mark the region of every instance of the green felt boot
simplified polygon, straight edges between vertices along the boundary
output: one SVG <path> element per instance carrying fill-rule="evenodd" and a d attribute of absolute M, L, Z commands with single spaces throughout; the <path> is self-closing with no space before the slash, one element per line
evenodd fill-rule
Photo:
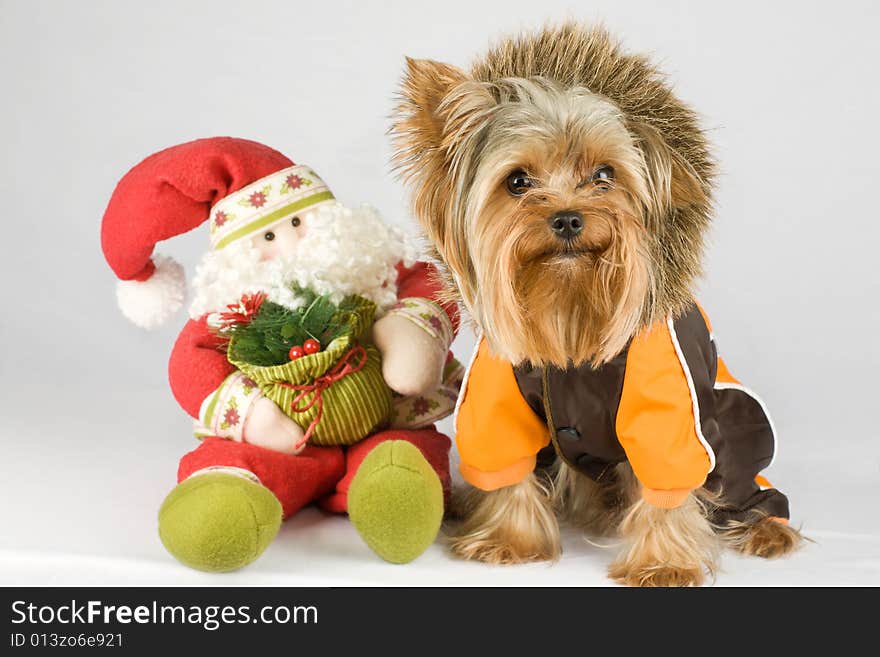
<path fill-rule="evenodd" d="M 265 487 L 241 476 L 220 472 L 211 472 L 186 479 L 175 487 L 165 499 L 159 512 L 159 536 L 166 549 L 182 563 L 196 569 L 212 572 L 225 572 L 240 568 L 255 560 L 264 550 L 278 532 L 282 519 L 282 508 L 277 498 Z"/>
<path fill-rule="evenodd" d="M 409 442 L 396 440 L 381 443 L 365 458 L 351 483 L 348 494 L 348 508 L 350 519 L 367 545 L 385 560 L 394 563 L 407 563 L 420 555 L 436 538 L 443 516 L 443 491 L 439 477 L 417 448 Z"/>

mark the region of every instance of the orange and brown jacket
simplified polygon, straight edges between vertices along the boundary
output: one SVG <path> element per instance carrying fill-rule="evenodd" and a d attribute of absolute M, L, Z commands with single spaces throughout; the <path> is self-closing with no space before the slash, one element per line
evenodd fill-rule
<path fill-rule="evenodd" d="M 704 486 L 721 494 L 721 505 L 712 516 L 715 522 L 741 519 L 752 509 L 780 518 L 788 519 L 788 499 L 758 474 L 772 462 L 775 450 L 774 428 L 762 401 L 732 376 L 717 352 L 711 325 L 696 302 L 679 318 L 659 322 L 633 338 L 621 353 L 601 367 L 537 368 L 527 364 L 517 366 L 492 356 L 484 339 L 480 339 L 459 400 L 456 417 L 456 439 L 461 459 L 460 471 L 467 482 L 486 491 L 518 483 L 536 468 L 539 456 L 550 446 L 570 466 L 597 481 L 614 475 L 614 465 L 628 460 L 641 484 L 645 501 L 656 506 L 668 508 L 679 506 L 691 490 Z"/>

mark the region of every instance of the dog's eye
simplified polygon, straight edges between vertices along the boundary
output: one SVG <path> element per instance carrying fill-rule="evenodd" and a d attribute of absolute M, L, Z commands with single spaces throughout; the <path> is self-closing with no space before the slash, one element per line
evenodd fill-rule
<path fill-rule="evenodd" d="M 534 186 L 534 182 L 523 170 L 517 170 L 510 174 L 507 179 L 506 184 L 509 193 L 515 196 L 519 196 L 525 194 L 528 190 Z"/>
<path fill-rule="evenodd" d="M 291 224 L 293 227 L 297 227 L 301 225 L 301 220 L 298 216 L 294 216 L 291 220 Z"/>
<path fill-rule="evenodd" d="M 614 168 L 608 165 L 603 165 L 596 169 L 591 178 L 591 181 L 595 183 L 601 183 L 607 186 L 610 183 L 614 180 Z"/>
<path fill-rule="evenodd" d="M 264 234 L 264 239 L 267 241 L 273 241 L 275 238 L 275 233 L 271 231 L 269 231 Z"/>

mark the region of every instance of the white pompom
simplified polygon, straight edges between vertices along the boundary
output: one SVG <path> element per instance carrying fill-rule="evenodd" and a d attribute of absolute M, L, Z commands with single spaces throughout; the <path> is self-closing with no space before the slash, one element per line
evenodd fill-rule
<path fill-rule="evenodd" d="M 152 259 L 156 269 L 148 280 L 142 281 L 119 281 L 117 288 L 117 302 L 124 316 L 137 326 L 148 330 L 159 327 L 173 316 L 182 305 L 185 297 L 185 276 L 183 267 L 171 258 L 163 256 L 154 256 Z"/>

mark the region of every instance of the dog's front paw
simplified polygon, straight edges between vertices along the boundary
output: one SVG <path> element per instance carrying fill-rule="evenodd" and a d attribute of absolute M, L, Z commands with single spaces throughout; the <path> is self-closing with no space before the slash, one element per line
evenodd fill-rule
<path fill-rule="evenodd" d="M 616 562 L 609 567 L 609 576 L 620 584 L 637 587 L 686 587 L 702 585 L 705 579 L 704 568 L 700 567 L 673 567 L 661 565 L 634 565 L 623 562 Z"/>
<path fill-rule="evenodd" d="M 692 495 L 680 507 L 669 509 L 654 507 L 642 501 L 635 504 L 621 525 L 621 534 L 628 544 L 627 548 L 609 567 L 609 577 L 623 584 L 642 587 L 673 586 L 698 586 L 704 583 L 707 574 L 714 575 L 717 569 L 718 542 L 700 504 Z"/>
<path fill-rule="evenodd" d="M 528 562 L 554 560 L 558 555 L 558 546 L 551 540 L 534 540 L 530 541 L 520 536 L 489 536 L 477 534 L 464 534 L 450 538 L 450 549 L 452 553 L 461 558 L 495 564 L 515 564 Z"/>
<path fill-rule="evenodd" d="M 484 491 L 474 488 L 468 489 L 455 500 L 455 506 L 461 521 L 451 526 L 448 536 L 450 549 L 453 554 L 462 558 L 497 564 L 512 564 L 536 561 L 556 560 L 561 552 L 559 527 L 551 505 L 547 488 L 532 474 L 519 483 L 492 491 Z"/>
<path fill-rule="evenodd" d="M 730 546 L 743 554 L 771 559 L 787 556 L 799 548 L 805 539 L 799 530 L 789 526 L 786 521 L 771 517 L 765 517 L 753 523 L 744 525 L 724 532 L 723 535 Z"/>

